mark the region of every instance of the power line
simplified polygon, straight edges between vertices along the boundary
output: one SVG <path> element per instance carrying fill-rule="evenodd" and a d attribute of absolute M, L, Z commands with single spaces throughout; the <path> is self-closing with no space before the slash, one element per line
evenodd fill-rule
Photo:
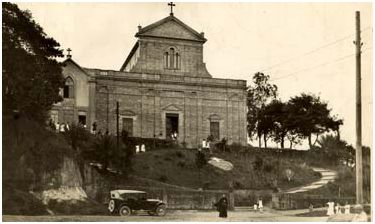
<path fill-rule="evenodd" d="M 260 71 L 264 71 L 269 70 L 272 68 L 282 65 L 294 60 L 294 59 L 304 57 L 308 55 L 312 54 L 320 50 L 328 47 L 337 43 L 345 40 L 353 36 L 356 33 L 352 33 L 352 34 L 345 36 L 341 38 L 319 47 L 302 54 L 298 55 L 296 55 L 285 60 L 267 67 L 261 69 L 255 70 L 252 73 Z M 371 26 L 369 26 L 367 27 L 360 32 L 363 32 L 371 28 Z"/>
<path fill-rule="evenodd" d="M 354 54 L 350 54 L 339 58 L 332 61 L 327 62 L 319 64 L 315 66 L 306 68 L 299 70 L 296 72 L 283 76 L 277 77 L 273 79 L 270 79 L 270 81 L 280 80 L 281 79 L 296 75 L 297 74 L 301 72 L 306 71 L 313 70 L 324 66 L 338 62 L 346 59 L 350 57 L 355 55 L 355 52 Z M 364 49 L 361 51 L 364 52 L 367 50 L 372 49 L 372 47 L 369 47 Z"/>

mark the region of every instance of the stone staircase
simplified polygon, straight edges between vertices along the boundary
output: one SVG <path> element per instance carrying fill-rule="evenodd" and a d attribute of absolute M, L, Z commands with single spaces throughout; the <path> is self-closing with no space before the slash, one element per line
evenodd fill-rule
<path fill-rule="evenodd" d="M 287 193 L 297 193 L 304 192 L 319 188 L 325 185 L 329 182 L 332 181 L 332 182 L 335 180 L 337 176 L 337 172 L 335 171 L 322 168 L 311 168 L 316 172 L 317 172 L 321 173 L 322 177 L 319 180 L 304 186 L 293 188 L 286 191 L 284 192 Z"/>

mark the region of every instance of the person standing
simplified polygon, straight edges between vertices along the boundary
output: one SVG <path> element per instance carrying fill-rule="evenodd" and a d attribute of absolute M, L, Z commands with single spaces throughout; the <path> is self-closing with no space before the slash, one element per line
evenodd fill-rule
<path fill-rule="evenodd" d="M 96 135 L 94 134 L 96 134 L 97 126 L 96 122 L 93 122 L 92 127 L 92 134 Z"/>
<path fill-rule="evenodd" d="M 330 216 L 335 214 L 334 211 L 334 202 L 329 201 L 327 204 L 328 206 L 327 215 Z"/>
<path fill-rule="evenodd" d="M 56 133 L 59 133 L 60 131 L 60 125 L 58 121 L 55 125 L 56 127 Z"/>
<path fill-rule="evenodd" d="M 350 203 L 349 205 L 347 201 L 344 207 L 344 214 L 350 214 Z"/>
<path fill-rule="evenodd" d="M 262 212 L 263 212 L 263 205 L 262 198 L 259 198 L 258 203 L 259 211 Z"/>
<path fill-rule="evenodd" d="M 49 122 L 48 126 L 50 127 L 52 131 L 55 131 L 55 126 L 53 121 L 52 118 L 49 120 Z"/>
<path fill-rule="evenodd" d="M 65 126 L 65 131 L 69 131 L 70 129 L 69 122 L 67 122 L 67 124 Z"/>
<path fill-rule="evenodd" d="M 342 212 L 342 208 L 340 204 L 338 203 L 337 202 L 336 209 L 336 214 L 344 214 Z"/>
<path fill-rule="evenodd" d="M 60 126 L 60 130 L 61 134 L 63 132 L 65 132 L 65 123 L 62 123 Z"/>
<path fill-rule="evenodd" d="M 355 205 L 354 210 L 356 214 L 355 215 L 352 220 L 352 222 L 368 222 L 368 218 L 366 212 L 364 210 L 363 206 L 359 204 L 357 205 Z"/>
<path fill-rule="evenodd" d="M 205 150 L 207 146 L 207 144 L 206 139 L 203 139 L 202 142 L 202 149 Z"/>
<path fill-rule="evenodd" d="M 228 201 L 225 194 L 223 194 L 222 198 L 214 205 L 216 206 L 218 211 L 219 211 L 219 217 L 222 218 L 227 218 Z"/>

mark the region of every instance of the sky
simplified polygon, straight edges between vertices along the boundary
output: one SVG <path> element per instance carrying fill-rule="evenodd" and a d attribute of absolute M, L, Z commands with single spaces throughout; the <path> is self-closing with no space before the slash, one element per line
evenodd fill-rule
<path fill-rule="evenodd" d="M 362 141 L 364 145 L 372 146 L 372 60 L 372 3 L 183 3 L 177 2 L 174 8 L 174 15 L 198 32 L 203 32 L 208 40 L 204 45 L 204 60 L 211 75 L 216 78 L 245 79 L 250 86 L 252 75 L 257 72 L 263 72 L 271 77 L 271 82 L 278 86 L 280 100 L 287 101 L 292 97 L 306 92 L 320 96 L 323 101 L 327 102 L 332 114 L 344 120 L 344 124 L 341 128 L 342 139 L 355 146 L 355 60 L 355 11 L 361 11 L 362 61 Z M 119 70 L 136 41 L 137 25 L 146 26 L 168 16 L 170 8 L 164 3 L 17 3 L 21 9 L 29 9 L 36 21 L 43 27 L 46 34 L 56 39 L 63 49 L 71 48 L 74 61 L 83 67 Z"/>

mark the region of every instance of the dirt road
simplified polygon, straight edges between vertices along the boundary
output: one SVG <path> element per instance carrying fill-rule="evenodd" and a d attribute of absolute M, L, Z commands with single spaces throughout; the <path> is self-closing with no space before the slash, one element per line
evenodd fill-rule
<path fill-rule="evenodd" d="M 3 215 L 3 221 L 15 221 L 13 222 L 26 221 L 32 222 L 41 221 L 43 222 L 48 221 L 60 222 L 61 221 L 84 221 L 89 222 L 93 221 L 114 222 L 118 221 L 141 222 L 152 222 L 175 221 L 196 222 L 200 221 L 202 222 L 206 221 L 210 222 L 235 221 L 243 221 L 250 222 L 248 221 L 271 222 L 275 221 L 284 222 L 323 222 L 327 221 L 328 217 L 297 217 L 295 214 L 307 212 L 307 210 L 297 210 L 285 212 L 279 211 L 264 211 L 263 213 L 251 211 L 233 211 L 228 213 L 228 219 L 223 219 L 218 217 L 218 213 L 214 211 L 190 211 L 170 211 L 166 216 L 162 217 L 151 216 L 141 213 L 127 217 L 111 216 L 21 216 Z"/>

